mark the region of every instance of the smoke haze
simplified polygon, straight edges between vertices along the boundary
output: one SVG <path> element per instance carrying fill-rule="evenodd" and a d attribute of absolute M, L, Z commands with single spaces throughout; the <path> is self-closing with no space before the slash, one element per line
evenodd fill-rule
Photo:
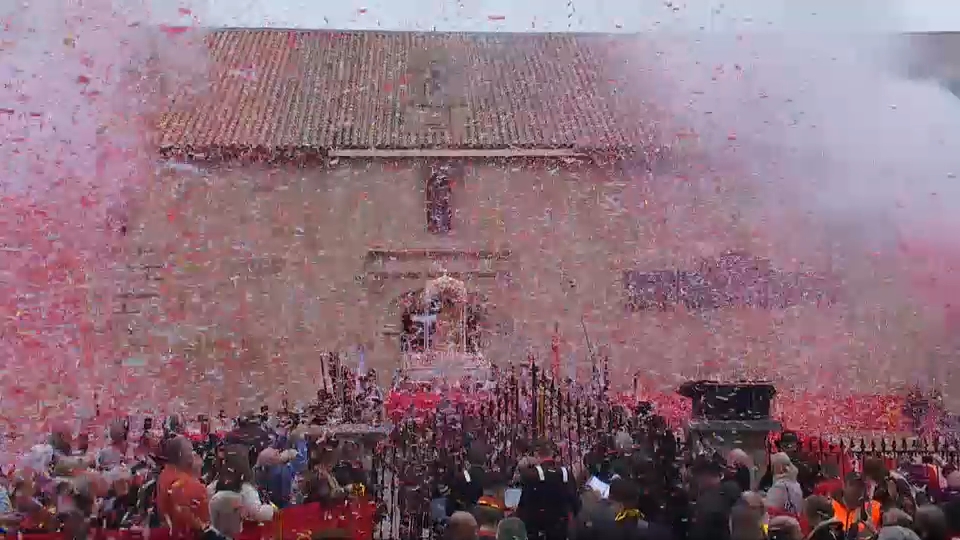
<path fill-rule="evenodd" d="M 952 272 L 960 257 L 955 241 L 960 197 L 956 176 L 960 170 L 960 100 L 934 82 L 907 79 L 904 75 L 912 53 L 902 36 L 877 32 L 785 31 L 774 33 L 741 33 L 651 34 L 627 64 L 636 88 L 667 119 L 659 136 L 672 141 L 677 168 L 700 171 L 700 191 L 712 190 L 726 213 L 739 215 L 763 246 L 761 251 L 783 269 L 804 268 L 831 275 L 841 282 L 841 312 L 834 322 L 836 335 L 865 343 L 866 356 L 848 356 L 845 366 L 806 366 L 812 378 L 818 369 L 842 373 L 843 385 L 863 386 L 875 391 L 915 382 L 927 384 L 948 382 L 957 343 L 950 338 L 958 298 Z M 693 201 L 680 199 L 677 211 L 695 221 Z M 801 339 L 784 327 L 775 339 L 800 346 Z M 675 136 L 695 132 L 697 137 Z"/>

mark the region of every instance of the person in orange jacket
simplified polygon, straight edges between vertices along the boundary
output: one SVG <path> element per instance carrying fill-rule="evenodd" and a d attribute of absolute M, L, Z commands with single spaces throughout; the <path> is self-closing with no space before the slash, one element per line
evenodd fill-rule
<path fill-rule="evenodd" d="M 857 472 L 851 472 L 846 475 L 840 499 L 834 498 L 832 502 L 834 511 L 834 518 L 842 523 L 845 531 L 850 531 L 851 527 L 856 527 L 860 530 L 869 529 L 876 531 L 881 527 L 881 507 L 878 502 L 866 499 L 866 483 L 862 475 Z"/>

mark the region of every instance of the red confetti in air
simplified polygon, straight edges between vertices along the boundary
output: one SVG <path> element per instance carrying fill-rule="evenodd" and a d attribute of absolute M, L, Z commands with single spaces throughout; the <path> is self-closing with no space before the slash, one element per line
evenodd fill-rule
<path fill-rule="evenodd" d="M 192 14 L 192 11 L 187 8 L 181 7 L 177 9 L 179 14 L 184 16 L 188 16 Z"/>
<path fill-rule="evenodd" d="M 367 12 L 367 8 L 360 8 L 357 10 L 359 14 L 366 14 Z"/>
<path fill-rule="evenodd" d="M 88 84 L 92 81 L 91 80 L 90 78 L 84 75 L 79 75 L 75 81 L 79 84 Z"/>
<path fill-rule="evenodd" d="M 159 28 L 165 34 L 169 36 L 173 36 L 182 34 L 187 31 L 187 26 L 171 26 L 162 24 Z"/>
<path fill-rule="evenodd" d="M 489 15 L 488 18 L 489 21 L 501 21 L 505 20 L 506 17 L 503 15 Z"/>

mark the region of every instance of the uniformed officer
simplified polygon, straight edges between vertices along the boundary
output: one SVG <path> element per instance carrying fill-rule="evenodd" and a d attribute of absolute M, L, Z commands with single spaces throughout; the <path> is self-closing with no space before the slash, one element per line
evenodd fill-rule
<path fill-rule="evenodd" d="M 571 516 L 577 513 L 579 504 L 576 480 L 569 468 L 562 465 L 556 461 L 554 449 L 548 443 L 541 443 L 536 445 L 534 458 L 520 465 L 520 477 L 522 488 L 522 493 L 517 509 L 517 516 L 524 521 L 531 539 L 550 540 L 563 540 L 567 538 L 568 524 Z"/>
<path fill-rule="evenodd" d="M 484 494 L 487 473 L 485 465 L 487 459 L 482 445 L 472 444 L 467 453 L 467 465 L 461 470 L 452 470 L 452 478 L 449 482 L 450 491 L 448 497 L 448 516 L 457 511 L 470 511 Z"/>

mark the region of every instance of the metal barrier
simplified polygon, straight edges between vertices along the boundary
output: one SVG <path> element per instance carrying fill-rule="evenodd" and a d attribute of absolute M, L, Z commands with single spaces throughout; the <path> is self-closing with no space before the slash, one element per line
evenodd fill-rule
<path fill-rule="evenodd" d="M 471 399 L 456 402 L 442 401 L 427 414 L 407 415 L 395 424 L 389 443 L 375 456 L 374 465 L 381 519 L 376 536 L 383 539 L 431 537 L 434 532 L 431 516 L 431 501 L 442 495 L 437 491 L 450 475 L 465 469 L 467 449 L 479 444 L 486 449 L 487 465 L 509 477 L 520 458 L 530 453 L 533 443 L 548 441 L 562 462 L 575 466 L 582 464 L 586 454 L 626 425 L 628 414 L 620 407 L 607 400 L 603 389 L 578 386 L 569 381 L 557 381 L 532 364 L 500 372 L 491 388 Z"/>
<path fill-rule="evenodd" d="M 494 383 L 472 397 L 449 399 L 444 395 L 436 396 L 426 414 L 402 415 L 395 423 L 389 440 L 375 456 L 373 465 L 379 511 L 374 537 L 381 539 L 436 538 L 431 506 L 442 494 L 439 487 L 467 465 L 466 450 L 476 443 L 486 448 L 487 466 L 511 476 L 518 461 L 530 452 L 534 443 L 546 441 L 553 446 L 560 461 L 578 469 L 591 452 L 613 448 L 615 438 L 624 431 L 663 462 L 647 471 L 646 484 L 661 484 L 665 496 L 682 484 L 680 469 L 691 461 L 697 445 L 690 445 L 684 434 L 673 432 L 664 420 L 650 415 L 642 403 L 622 405 L 602 384 L 579 385 L 569 380 L 557 380 L 533 363 L 496 373 Z M 960 446 L 943 438 L 867 438 L 805 436 L 799 453 L 819 466 L 834 463 L 836 471 L 823 467 L 824 472 L 840 478 L 870 458 L 882 459 L 890 470 L 903 461 L 936 460 L 946 464 L 960 465 Z M 777 452 L 775 436 L 769 439 L 768 452 Z"/>
<path fill-rule="evenodd" d="M 921 463 L 926 462 L 938 465 L 960 467 L 960 448 L 955 440 L 945 437 L 928 437 L 874 438 L 858 437 L 814 436 L 805 435 L 802 439 L 798 449 L 799 453 L 816 463 L 832 465 L 838 469 L 830 472 L 840 477 L 855 468 L 859 470 L 867 460 L 874 459 L 882 461 L 887 468 L 892 468 L 905 463 Z M 770 452 L 778 451 L 777 440 L 771 437 Z"/>

